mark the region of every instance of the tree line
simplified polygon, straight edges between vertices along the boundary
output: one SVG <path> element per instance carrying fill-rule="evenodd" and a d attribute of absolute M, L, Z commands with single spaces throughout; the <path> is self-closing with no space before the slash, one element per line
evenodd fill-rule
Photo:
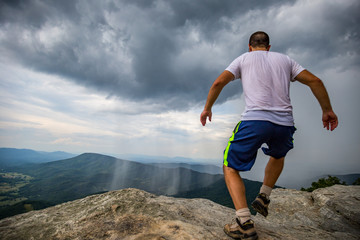
<path fill-rule="evenodd" d="M 337 184 L 344 185 L 348 185 L 343 181 L 342 181 L 338 178 L 337 177 L 328 175 L 328 177 L 326 178 L 321 178 L 316 182 L 312 182 L 311 187 L 307 188 L 301 188 L 301 191 L 305 191 L 310 192 L 314 191 L 315 189 L 329 187 Z M 351 185 L 360 185 L 360 178 L 359 178 L 355 180 L 355 182 Z"/>

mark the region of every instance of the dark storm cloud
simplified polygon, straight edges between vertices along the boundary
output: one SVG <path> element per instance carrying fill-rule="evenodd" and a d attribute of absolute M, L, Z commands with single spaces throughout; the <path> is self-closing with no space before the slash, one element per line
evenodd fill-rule
<path fill-rule="evenodd" d="M 57 0 L 42 1 L 22 0 L 3 0 L 0 4 L 0 20 L 1 24 L 12 23 L 21 24 L 24 26 L 37 28 L 39 27 L 51 18 L 66 18 L 74 20 L 77 16 L 75 5 L 76 5 L 76 1 L 68 0 L 57 1 Z"/>
<path fill-rule="evenodd" d="M 0 6 L 0 40 L 3 57 L 15 62 L 21 62 L 24 66 L 52 74 L 63 76 L 82 85 L 94 88 L 116 97 L 126 98 L 135 101 L 158 102 L 161 109 L 184 109 L 204 101 L 211 83 L 233 58 L 240 54 L 239 49 L 246 49 L 248 35 L 257 29 L 251 29 L 251 25 L 256 23 L 257 19 L 248 18 L 247 28 L 242 28 L 241 23 L 235 31 L 228 23 L 252 11 L 266 14 L 268 8 L 276 9 L 282 6 L 292 6 L 294 1 L 221 1 L 217 0 L 195 1 L 129 1 L 18 1 L 3 1 Z M 290 29 L 278 49 L 284 52 L 295 45 L 300 49 L 310 52 L 317 48 L 321 57 L 334 57 L 343 53 L 340 44 L 346 44 L 358 54 L 359 33 L 357 28 L 359 4 L 355 3 L 346 9 L 347 13 L 337 13 L 335 8 L 329 6 L 322 12 L 329 28 L 325 33 L 319 28 L 317 34 L 304 34 L 304 30 Z M 220 102 L 241 92 L 239 84 L 234 87 L 225 89 L 226 93 L 221 95 Z M 224 38 L 224 32 L 239 36 L 240 41 Z M 274 33 L 281 35 L 282 29 L 275 25 Z M 226 41 L 232 41 L 237 46 L 228 46 Z M 219 57 L 218 52 L 230 52 Z M 334 36 L 333 41 L 328 40 L 329 36 Z M 225 59 L 216 59 L 228 55 Z"/>
<path fill-rule="evenodd" d="M 360 22 L 360 16 L 358 13 L 360 10 L 360 1 L 348 1 L 347 4 L 339 4 L 340 8 L 337 8 L 333 2 L 329 1 L 320 6 L 313 6 L 317 7 L 315 11 L 310 9 L 307 15 L 308 19 L 302 19 L 294 24 L 284 23 L 283 27 L 274 31 L 275 37 L 277 33 L 281 36 L 281 40 L 277 46 L 277 50 L 281 52 L 285 52 L 292 49 L 299 53 L 308 53 L 309 55 L 304 64 L 312 66 L 318 70 L 329 68 L 329 59 L 333 59 L 335 65 L 343 70 L 347 68 L 352 68 L 359 65 L 360 45 L 360 30 L 358 26 Z M 295 29 L 290 29 L 295 26 Z M 282 22 L 276 22 L 279 24 Z"/>

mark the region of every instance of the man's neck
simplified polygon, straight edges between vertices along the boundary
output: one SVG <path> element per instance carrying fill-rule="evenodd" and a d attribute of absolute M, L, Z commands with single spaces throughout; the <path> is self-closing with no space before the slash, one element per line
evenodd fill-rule
<path fill-rule="evenodd" d="M 259 46 L 261 47 L 253 47 L 249 45 L 249 52 L 256 51 L 269 51 L 271 46 L 270 44 L 268 47 Z"/>
<path fill-rule="evenodd" d="M 269 51 L 264 47 L 259 47 L 257 48 L 252 48 L 252 51 Z"/>

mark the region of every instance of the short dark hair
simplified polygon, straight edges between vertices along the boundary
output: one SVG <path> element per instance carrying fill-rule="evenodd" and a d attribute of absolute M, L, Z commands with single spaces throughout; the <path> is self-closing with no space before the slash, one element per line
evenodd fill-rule
<path fill-rule="evenodd" d="M 268 34 L 262 31 L 258 31 L 254 33 L 250 36 L 249 43 L 249 45 L 253 47 L 268 47 L 270 43 L 269 36 Z"/>

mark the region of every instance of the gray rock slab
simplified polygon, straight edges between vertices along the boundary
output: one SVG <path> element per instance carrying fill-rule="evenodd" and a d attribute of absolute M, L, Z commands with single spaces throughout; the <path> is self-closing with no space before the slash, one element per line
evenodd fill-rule
<path fill-rule="evenodd" d="M 85 239 L 128 240 L 152 239 L 156 240 L 229 239 L 223 232 L 223 226 L 234 218 L 234 210 L 205 199 L 182 199 L 163 196 L 158 196 L 136 189 L 125 189 L 91 196 L 38 211 L 34 211 L 0 220 L 0 239 L 14 240 L 31 239 L 38 240 L 47 239 L 65 240 L 70 239 L 81 240 Z M 343 186 L 337 185 L 329 188 L 319 189 L 311 193 L 288 189 L 276 189 L 272 192 L 268 218 L 259 215 L 254 216 L 257 231 L 260 239 L 360 239 L 359 216 L 360 186 Z"/>

